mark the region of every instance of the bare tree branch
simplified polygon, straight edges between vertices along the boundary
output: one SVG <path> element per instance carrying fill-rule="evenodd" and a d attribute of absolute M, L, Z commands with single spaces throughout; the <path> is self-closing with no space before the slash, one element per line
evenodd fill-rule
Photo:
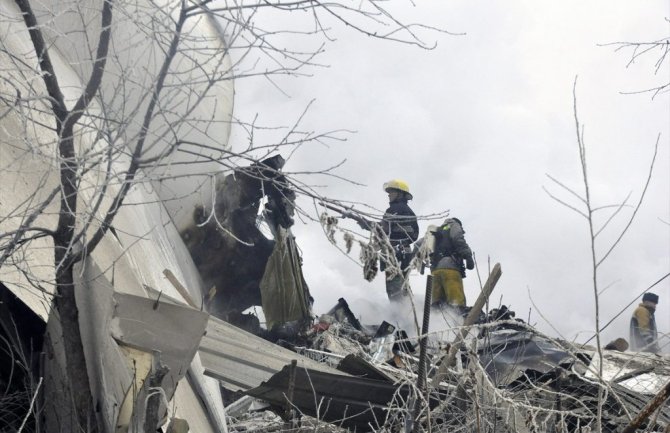
<path fill-rule="evenodd" d="M 614 250 L 628 230 L 641 206 L 647 190 L 650 183 L 656 158 L 658 151 L 658 147 L 660 139 L 660 135 L 659 133 L 654 148 L 654 153 L 650 162 L 648 175 L 640 197 L 626 225 L 622 230 L 617 239 L 613 243 L 608 250 L 600 259 L 597 263 L 596 266 L 600 265 L 611 253 Z"/>

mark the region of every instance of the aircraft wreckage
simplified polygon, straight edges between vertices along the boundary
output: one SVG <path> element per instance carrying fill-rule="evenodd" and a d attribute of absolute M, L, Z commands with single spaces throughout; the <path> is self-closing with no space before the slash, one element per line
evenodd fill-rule
<path fill-rule="evenodd" d="M 134 285 L 137 291 L 119 290 L 119 277 L 113 278 L 105 267 L 105 256 L 99 251 L 82 264 L 76 285 L 83 312 L 80 317 L 86 350 L 92 368 L 88 371 L 106 432 L 145 432 L 152 422 L 170 432 L 315 430 L 328 431 L 563 432 L 602 432 L 669 431 L 670 360 L 667 356 L 604 350 L 547 337 L 502 306 L 485 312 L 483 307 L 501 275 L 500 265 L 495 265 L 478 299 L 465 316 L 448 309 L 432 311 L 427 301 L 422 328 L 418 333 L 388 323 L 362 324 L 344 299 L 318 317 L 312 313 L 310 293 L 301 268 L 299 253 L 292 234 L 294 195 L 281 174 L 283 159 L 279 156 L 240 169 L 218 180 L 214 209 L 195 208 L 192 223 L 180 233 L 199 276 L 191 279 L 185 255 L 168 261 L 159 278 Z M 40 419 L 29 425 L 63 428 L 59 387 L 62 359 L 57 338 L 48 340 L 48 357 L 42 348 L 41 335 L 57 336 L 57 321 L 19 295 L 17 285 L 2 281 L 0 316 L 3 341 L 12 341 L 27 354 L 41 355 L 45 398 L 31 407 Z M 11 357 L 4 356 L 0 384 L 8 390 L 17 390 L 30 371 L 10 373 Z M 0 419 L 15 427 L 25 416 L 26 404 L 9 407 L 3 401 Z M 259 304 L 264 310 L 266 326 L 244 311 Z M 127 250 L 130 265 L 144 253 L 135 246 Z M 258 216 L 263 215 L 272 239 L 259 230 Z M 139 273 L 155 274 L 155 264 Z M 136 213 L 132 214 L 133 224 L 141 224 Z M 151 400 L 159 388 L 162 399 Z"/>

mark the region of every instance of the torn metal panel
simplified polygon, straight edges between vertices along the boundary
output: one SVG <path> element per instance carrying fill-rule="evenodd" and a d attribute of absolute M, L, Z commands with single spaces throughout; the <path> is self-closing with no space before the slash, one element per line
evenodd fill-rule
<path fill-rule="evenodd" d="M 91 386 L 91 393 L 99 411 L 105 432 L 128 431 L 143 425 L 143 412 L 135 405 L 131 422 L 127 407 L 122 419 L 118 414 L 124 404 L 143 403 L 144 399 L 138 394 L 129 395 L 149 372 L 146 368 L 142 374 L 138 369 L 137 361 L 148 356 L 152 359 L 157 355 L 162 363 L 169 367 L 169 371 L 160 384 L 166 397 L 170 401 L 180 380 L 184 376 L 197 350 L 199 340 L 204 332 L 208 314 L 187 307 L 157 302 L 153 300 L 126 294 L 115 293 L 114 289 L 92 260 L 87 260 L 85 266 L 79 265 L 76 273 L 75 288 L 78 302 L 80 326 L 88 370 Z M 58 320 L 51 316 L 48 324 L 49 352 L 53 353 L 45 369 L 47 373 L 46 396 L 48 402 L 64 401 L 68 394 L 62 389 L 65 360 L 61 342 Z M 55 432 L 67 427 L 68 417 L 63 415 L 62 409 L 55 404 L 46 408 L 46 426 Z M 137 350 L 128 351 L 121 348 L 117 342 L 121 342 Z M 125 355 L 132 353 L 130 359 Z"/>
<path fill-rule="evenodd" d="M 360 331 L 364 329 L 349 307 L 347 301 L 343 298 L 339 298 L 337 304 L 326 313 L 326 315 L 331 316 L 337 321 L 341 323 L 348 323 L 356 329 Z"/>
<path fill-rule="evenodd" d="M 571 365 L 574 361 L 574 357 L 567 351 L 553 342 L 543 338 L 531 332 L 511 329 L 504 329 L 489 333 L 485 339 L 480 341 L 479 351 L 479 361 L 497 386 L 506 386 L 518 378 L 528 369 L 542 373 L 546 373 L 563 364 Z"/>
<path fill-rule="evenodd" d="M 367 378 L 369 379 L 385 381 L 392 383 L 395 381 L 394 378 L 375 366 L 375 365 L 356 355 L 350 354 L 345 357 L 338 365 L 337 369 L 357 377 Z"/>
<path fill-rule="evenodd" d="M 197 427 L 197 432 L 226 432 L 227 428 L 224 413 L 224 409 L 219 387 L 219 382 L 215 379 L 205 376 L 198 352 L 197 352 L 190 365 L 187 376 L 187 381 L 182 380 L 173 399 L 174 404 L 170 404 L 170 412 L 188 421 L 191 426 Z M 184 307 L 183 301 L 146 285 L 144 289 L 152 301 L 160 301 L 160 305 L 170 304 Z M 202 412 L 203 416 L 197 415 Z"/>
<path fill-rule="evenodd" d="M 231 403 L 226 406 L 226 415 L 232 417 L 236 417 L 241 415 L 245 413 L 251 409 L 252 404 L 257 400 L 250 396 L 244 396 Z"/>
<path fill-rule="evenodd" d="M 209 315 L 204 312 L 187 307 L 167 303 L 163 303 L 149 299 L 130 295 L 118 293 L 114 296 L 117 302 L 111 326 L 111 334 L 116 340 L 133 347 L 139 347 L 159 354 L 160 363 L 168 368 L 167 374 L 159 380 L 167 401 L 171 400 L 175 391 L 177 384 L 186 374 L 197 351 L 201 337 L 204 333 Z M 168 409 L 161 404 L 161 411 Z M 143 390 L 146 391 L 146 383 Z"/>
<path fill-rule="evenodd" d="M 212 51 L 227 53 L 224 31 L 212 14 L 202 13 L 197 24 L 183 28 L 184 34 L 191 38 L 187 55 L 179 50 L 175 54 L 175 67 L 165 79 L 183 84 L 182 74 L 189 74 L 188 85 L 191 90 L 201 96 L 198 100 L 172 107 L 161 115 L 152 118 L 149 133 L 153 138 L 141 156 L 148 158 L 165 152 L 164 163 L 143 167 L 149 175 L 153 191 L 172 208 L 172 218 L 178 222 L 185 200 L 195 201 L 196 194 L 186 195 L 183 187 L 185 174 L 208 173 L 220 168 L 214 157 L 219 152 L 212 152 L 209 163 L 187 152 L 169 152 L 172 142 L 164 133 L 178 130 L 180 139 L 207 145 L 217 149 L 227 149 L 233 105 L 233 80 L 211 80 L 213 76 L 231 69 L 229 55 L 221 55 L 212 63 Z M 157 25 L 170 25 L 169 17 L 161 18 L 161 9 L 167 4 L 141 0 L 131 5 L 119 3 L 115 9 L 109 54 L 100 83 L 100 91 L 95 94 L 75 131 L 77 150 L 89 158 L 105 134 L 97 135 L 91 130 L 104 131 L 103 120 L 124 126 L 117 131 L 114 149 L 126 142 L 131 147 L 144 126 L 141 118 L 146 107 L 148 91 L 146 84 L 157 79 L 161 63 L 155 55 L 164 44 L 147 33 L 144 26 L 153 21 Z M 48 17 L 50 31 L 43 32 L 51 60 L 66 101 L 76 101 L 90 76 L 90 59 L 95 57 L 89 41 L 97 39 L 100 28 L 89 20 L 100 8 L 98 1 L 78 0 L 81 10 L 71 10 L 58 0 L 47 0 L 31 4 L 38 17 Z M 8 110 L 0 116 L 0 149 L 5 144 L 19 148 L 30 143 L 31 149 L 19 158 L 6 158 L 0 153 L 1 173 L 15 172 L 28 181 L 16 183 L 38 183 L 29 195 L 21 195 L 21 200 L 31 198 L 48 172 L 57 177 L 58 146 L 53 145 L 56 133 L 53 126 L 54 114 L 29 104 L 24 109 Z M 27 101 L 43 96 L 44 89 L 35 87 L 31 80 L 26 80 L 35 66 L 27 59 L 36 60 L 28 31 L 14 2 L 1 0 L 2 18 L 0 24 L 3 54 L 0 63 L 4 65 L 0 89 L 2 95 L 18 93 Z M 0 195 L 7 214 L 21 215 L 17 208 L 6 204 L 3 184 L 10 192 L 18 185 L 4 177 L 0 183 Z M 55 161 L 52 169 L 33 170 L 25 161 L 32 158 Z M 134 68 L 139 61 L 146 65 L 135 73 L 136 80 L 124 78 L 125 71 Z M 175 95 L 162 95 L 160 105 L 168 104 Z M 126 169 L 113 160 L 118 175 Z M 143 179 L 141 188 L 149 190 L 147 179 Z M 12 63 L 11 58 L 20 58 L 26 62 Z M 54 185 L 43 184 L 45 193 Z M 208 194 L 202 190 L 202 200 L 209 199 Z M 126 203 L 144 203 L 127 199 Z M 38 227 L 50 227 L 39 223 Z"/>
<path fill-rule="evenodd" d="M 115 293 L 114 297 L 117 302 L 111 324 L 111 335 L 117 340 L 132 347 L 137 347 L 160 352 L 162 361 L 174 372 L 183 377 L 199 346 L 200 338 L 204 335 L 209 315 L 205 312 L 182 306 L 158 302 L 151 299 L 125 294 Z"/>
<path fill-rule="evenodd" d="M 78 279 L 75 284 L 82 342 L 87 363 L 88 370 L 80 373 L 89 375 L 91 387 L 91 395 L 99 409 L 98 413 L 105 433 L 115 432 L 118 412 L 133 381 L 133 372 L 128 369 L 126 358 L 111 336 L 109 331 L 114 309 L 113 289 L 91 260 L 86 260 L 87 266 L 78 265 L 75 274 Z M 67 385 L 65 365 L 65 356 L 62 341 L 62 333 L 56 312 L 52 310 L 47 326 L 47 356 L 45 362 L 45 401 L 50 403 L 45 405 L 45 424 L 48 432 L 58 432 L 73 428 L 71 414 L 64 412 L 70 405 L 60 403 L 68 400 L 69 391 L 65 389 Z"/>
<path fill-rule="evenodd" d="M 128 391 L 132 385 L 135 372 L 129 369 L 124 354 L 110 334 L 110 330 L 115 308 L 114 289 L 93 260 L 88 258 L 84 263 L 79 263 L 75 268 L 75 287 L 82 341 L 84 349 L 93 399 L 102 407 L 103 424 L 107 431 L 116 431 L 118 411 L 122 405 Z M 53 315 L 49 321 L 49 326 L 53 326 L 57 320 L 53 320 Z M 52 336 L 61 334 L 51 334 L 53 343 L 58 344 Z"/>
<path fill-rule="evenodd" d="M 200 280 L 197 270 L 164 205 L 154 191 L 139 184 L 128 189 L 125 202 L 134 204 L 119 208 L 110 229 L 92 253 L 93 258 L 117 290 L 135 294 L 143 294 L 143 285 L 154 287 L 179 299 L 179 294 L 157 269 L 171 269 L 198 302 L 202 299 Z M 57 146 L 41 146 L 38 153 L 29 144 L 45 143 L 55 138 L 53 130 L 42 126 L 50 124 L 53 119 L 38 113 L 30 113 L 37 122 L 27 129 L 13 113 L 0 119 L 0 196 L 2 200 L 0 211 L 0 232 L 9 233 L 25 224 L 26 216 L 36 210 L 31 208 L 46 200 L 51 192 L 59 188 L 60 180 L 57 162 Z M 7 287 L 47 323 L 55 281 L 53 246 L 51 238 L 47 236 L 36 238 L 24 243 L 0 268 L 0 278 Z M 120 186 L 105 179 L 104 171 L 90 170 L 82 180 L 78 203 L 81 220 L 85 220 L 99 198 L 95 194 L 100 192 L 100 185 L 107 184 L 107 194 L 99 209 L 106 209 Z M 26 28 L 20 21 L 3 20 L 0 26 L 4 29 L 3 48 L 26 54 L 25 40 L 30 40 Z M 63 64 L 60 54 L 52 58 L 63 75 L 69 77 L 68 84 L 63 87 L 67 99 L 78 98 L 76 89 L 82 88 L 73 70 L 77 66 Z M 35 217 L 34 226 L 55 229 L 59 216 L 58 200 L 51 200 L 50 204 Z M 125 170 L 129 162 L 122 154 L 109 165 L 112 172 Z M 82 149 L 92 148 L 103 142 L 90 143 L 80 130 L 76 134 L 82 141 Z M 10 9 L 6 12 L 20 17 L 20 13 L 13 2 L 2 1 L 3 6 Z M 91 215 L 93 219 L 89 232 L 94 231 L 104 215 Z"/>
<path fill-rule="evenodd" d="M 305 347 L 296 346 L 294 349 L 298 353 L 322 364 L 328 365 L 336 369 L 340 361 L 346 356 L 319 350 L 312 349 Z"/>
<path fill-rule="evenodd" d="M 405 386 L 397 386 L 385 380 L 378 380 L 348 376 L 344 377 L 339 374 L 335 374 L 298 367 L 295 371 L 295 385 L 291 403 L 303 414 L 360 432 L 372 431 L 385 424 L 390 418 L 398 413 L 397 408 L 406 404 L 409 394 L 409 388 Z M 286 396 L 289 385 L 290 366 L 287 366 L 258 387 L 244 393 L 263 400 L 277 407 L 284 407 L 288 404 Z"/>
<path fill-rule="evenodd" d="M 238 328 L 214 317 L 210 317 L 207 327 L 207 332 L 200 344 L 199 353 L 206 375 L 220 380 L 225 387 L 233 391 L 240 390 L 246 390 L 258 386 L 280 370 L 294 359 L 298 360 L 298 366 L 345 376 L 346 374 L 286 349 Z"/>

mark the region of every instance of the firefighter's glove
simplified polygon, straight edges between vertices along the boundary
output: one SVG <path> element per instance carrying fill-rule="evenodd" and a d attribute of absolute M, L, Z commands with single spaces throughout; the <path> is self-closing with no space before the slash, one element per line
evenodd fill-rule
<path fill-rule="evenodd" d="M 470 270 L 474 269 L 475 266 L 473 258 L 470 256 L 465 259 L 466 263 L 466 267 L 469 271 Z"/>

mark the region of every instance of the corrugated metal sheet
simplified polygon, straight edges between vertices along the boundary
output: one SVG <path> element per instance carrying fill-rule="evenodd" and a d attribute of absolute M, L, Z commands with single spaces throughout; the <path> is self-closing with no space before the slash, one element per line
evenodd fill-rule
<path fill-rule="evenodd" d="M 272 343 L 210 316 L 206 335 L 202 338 L 199 352 L 206 375 L 216 378 L 231 390 L 246 390 L 259 386 L 262 382 L 266 381 L 294 359 L 298 361 L 298 367 L 302 367 L 343 376 L 349 375 Z"/>

